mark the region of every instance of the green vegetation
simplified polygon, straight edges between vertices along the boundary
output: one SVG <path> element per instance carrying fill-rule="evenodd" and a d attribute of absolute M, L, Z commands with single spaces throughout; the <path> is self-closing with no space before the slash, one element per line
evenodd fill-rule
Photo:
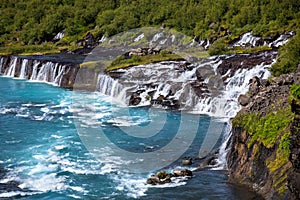
<path fill-rule="evenodd" d="M 275 113 L 270 113 L 264 117 L 260 117 L 259 115 L 252 113 L 236 117 L 233 121 L 234 126 L 238 126 L 244 128 L 252 136 L 251 140 L 248 144 L 248 148 L 256 141 L 261 142 L 264 146 L 268 148 L 272 148 L 278 139 L 287 131 L 288 131 L 288 127 L 293 118 L 293 115 L 289 108 L 286 110 L 280 110 Z"/>
<path fill-rule="evenodd" d="M 288 43 L 280 48 L 279 55 L 280 55 L 276 63 L 272 65 L 271 71 L 274 76 L 279 76 L 279 75 L 288 73 L 293 72 L 297 70 L 298 64 L 300 64 L 300 31 L 297 31 L 297 32 L 296 36 L 291 39 Z"/>
<path fill-rule="evenodd" d="M 212 4 L 211 0 L 176 0 L 141 0 L 137 1 L 119 0 L 92 0 L 88 1 L 74 0 L 28 0 L 22 1 L 6 0 L 0 2 L 0 54 L 10 54 L 57 53 L 61 49 L 75 49 L 84 36 L 90 31 L 98 41 L 104 35 L 108 37 L 130 29 L 144 27 L 159 27 L 163 25 L 171 30 L 173 29 L 186 35 L 200 39 L 207 39 L 214 43 L 209 50 L 210 55 L 222 54 L 249 53 L 268 49 L 268 47 L 244 48 L 239 47 L 228 49 L 228 43 L 236 39 L 242 34 L 252 30 L 253 34 L 265 38 L 273 38 L 285 32 L 299 30 L 300 12 L 298 0 L 287 0 L 283 1 L 273 0 L 215 0 Z M 300 34 L 298 33 L 288 44 L 280 49 L 280 56 L 277 63 L 273 65 L 271 71 L 274 76 L 295 71 L 300 61 Z M 55 43 L 52 41 L 56 34 L 65 31 L 65 37 Z"/>
<path fill-rule="evenodd" d="M 274 172 L 286 164 L 289 158 L 290 151 L 289 147 L 290 141 L 289 137 L 290 135 L 289 126 L 293 119 L 294 115 L 289 108 L 285 110 L 279 110 L 275 113 L 270 113 L 263 117 L 253 113 L 247 114 L 241 116 L 237 116 L 233 121 L 233 125 L 237 127 L 241 127 L 247 131 L 251 135 L 251 139 L 248 144 L 248 148 L 250 149 L 252 145 L 256 142 L 262 143 L 266 148 L 273 148 L 275 145 L 278 146 L 276 153 L 276 158 L 271 160 L 266 160 L 266 165 L 272 174 Z"/>
<path fill-rule="evenodd" d="M 13 55 L 20 54 L 18 55 L 35 54 L 49 54 L 58 53 L 60 52 L 58 47 L 51 44 L 42 44 L 40 45 L 34 45 L 18 46 L 14 46 L 0 47 L 0 55 Z"/>
<path fill-rule="evenodd" d="M 297 101 L 298 101 L 299 105 L 300 103 L 300 85 L 295 84 L 291 86 L 290 93 L 290 100 L 293 99 Z"/>
<path fill-rule="evenodd" d="M 116 58 L 106 69 L 108 71 L 116 69 L 125 68 L 132 66 L 138 65 L 142 65 L 159 62 L 162 61 L 167 61 L 182 60 L 184 59 L 180 56 L 176 54 L 173 54 L 166 51 L 163 51 L 157 54 L 153 54 L 141 56 L 133 55 L 130 58 L 126 59 L 123 55 Z"/>
<path fill-rule="evenodd" d="M 187 35 L 214 41 L 218 38 L 228 35 L 234 38 L 248 31 L 253 30 L 254 35 L 259 35 L 265 37 L 274 37 L 285 32 L 299 28 L 300 17 L 299 4 L 298 0 L 287 0 L 283 1 L 273 0 L 215 0 L 213 3 L 209 0 L 179 0 L 175 1 L 171 0 L 141 0 L 137 1 L 119 0 L 92 0 L 88 1 L 74 0 L 29 0 L 23 1 L 8 0 L 0 2 L 0 46 L 6 46 L 17 45 L 21 46 L 26 45 L 38 45 L 52 40 L 57 33 L 65 30 L 66 36 L 55 45 L 60 46 L 74 46 L 77 41 L 83 38 L 83 37 L 89 30 L 95 35 L 96 39 L 100 39 L 102 35 L 111 36 L 130 29 L 147 26 L 165 26 L 181 32 Z M 222 52 L 223 46 L 219 44 L 216 48 Z"/>
<path fill-rule="evenodd" d="M 279 109 L 274 113 L 272 112 L 264 116 L 260 116 L 259 114 L 251 113 L 247 114 L 239 115 L 233 120 L 233 127 L 240 127 L 244 129 L 251 135 L 251 139 L 248 143 L 248 147 L 250 150 L 254 143 L 258 142 L 263 144 L 267 148 L 273 148 L 276 144 L 276 158 L 266 160 L 266 165 L 270 171 L 272 173 L 284 166 L 288 161 L 290 153 L 290 132 L 289 127 L 291 123 L 294 119 L 294 115 L 289 107 L 288 109 Z M 290 100 L 293 99 L 299 102 L 300 98 L 300 85 L 293 85 L 290 90 Z M 282 186 L 279 190 L 283 190 Z M 276 183 L 279 184 L 280 180 Z"/>

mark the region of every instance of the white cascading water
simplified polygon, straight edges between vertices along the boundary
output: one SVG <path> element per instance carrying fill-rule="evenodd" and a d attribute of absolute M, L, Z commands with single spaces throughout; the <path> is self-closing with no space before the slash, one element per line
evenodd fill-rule
<path fill-rule="evenodd" d="M 6 73 L 5 71 L 5 75 L 10 77 L 14 77 L 15 76 L 15 72 L 18 58 L 16 57 L 12 57 L 11 61 L 10 62 L 9 68 L 8 68 Z"/>
<path fill-rule="evenodd" d="M 8 66 L 3 74 L 10 77 L 14 77 L 18 76 L 18 78 L 24 79 L 28 79 L 34 81 L 38 81 L 47 82 L 56 85 L 61 85 L 62 78 L 64 74 L 66 71 L 66 65 L 51 62 L 51 61 L 41 64 L 41 62 L 37 60 L 35 60 L 29 64 L 30 63 L 28 59 L 24 58 L 20 58 L 13 56 L 12 55 L 10 62 L 9 66 Z M 0 62 L 0 73 L 2 73 L 2 69 L 5 67 L 4 64 L 4 59 L 5 58 L 1 57 Z M 17 64 L 20 59 L 20 71 L 17 72 Z"/>
<path fill-rule="evenodd" d="M 33 63 L 33 67 L 32 74 L 30 80 L 36 80 L 37 77 L 38 67 L 40 63 L 39 61 L 35 60 Z"/>
<path fill-rule="evenodd" d="M 62 80 L 63 74 L 65 71 L 66 66 L 64 65 L 58 65 L 60 66 L 56 68 L 58 68 L 57 76 L 56 77 L 54 76 L 53 78 L 54 84 L 59 85 L 60 85 Z"/>
<path fill-rule="evenodd" d="M 200 65 L 189 71 L 179 72 L 176 68 L 176 63 L 159 63 L 143 66 L 143 65 L 125 70 L 125 74 L 116 80 L 106 75 L 102 74 L 98 76 L 98 86 L 97 91 L 109 96 L 117 98 L 128 105 L 129 94 L 130 95 L 135 91 L 140 91 L 141 103 L 137 106 L 143 106 L 151 104 L 150 103 L 148 92 L 154 92 L 152 99 L 156 99 L 162 96 L 171 98 L 169 99 L 179 100 L 181 103 L 180 109 L 197 114 L 205 114 L 216 117 L 229 118 L 233 118 L 241 108 L 237 100 L 240 94 L 245 94 L 248 90 L 249 80 L 255 76 L 265 79 L 270 76 L 268 69 L 270 65 L 264 65 L 264 63 L 245 69 L 237 70 L 231 77 L 229 76 L 223 83 L 222 77 L 216 80 L 222 84 L 223 84 L 222 89 L 216 89 L 214 85 L 216 81 L 215 80 L 210 82 L 208 77 L 204 82 L 212 89 L 219 90 L 217 94 L 209 94 L 204 97 L 197 96 L 190 84 L 197 79 L 195 75 L 195 71 L 200 68 L 209 66 L 216 76 L 218 68 L 222 62 L 219 58 L 214 58 L 214 59 Z"/>
<path fill-rule="evenodd" d="M 37 79 L 36 80 L 45 82 L 49 82 L 50 78 L 49 78 L 52 73 L 51 72 L 53 71 L 54 65 L 52 62 L 46 62 L 48 63 L 44 63 L 40 69 L 37 75 Z"/>
<path fill-rule="evenodd" d="M 193 113 L 197 113 L 206 114 L 217 117 L 223 117 L 230 118 L 234 117 L 241 108 L 237 100 L 240 94 L 245 94 L 248 90 L 249 83 L 250 79 L 256 76 L 266 80 L 270 76 L 270 72 L 268 71 L 269 65 L 260 64 L 250 69 L 243 69 L 237 70 L 233 76 L 229 78 L 225 81 L 225 88 L 221 95 L 214 97 L 209 97 L 204 99 L 200 99 L 198 103 L 194 107 Z"/>
<path fill-rule="evenodd" d="M 27 70 L 28 60 L 27 59 L 23 59 L 21 67 L 20 75 L 19 78 L 24 79 L 28 78 L 27 77 Z"/>
<path fill-rule="evenodd" d="M 112 97 L 116 98 L 119 96 L 122 89 L 122 85 L 118 83 L 118 81 L 106 75 L 100 74 L 98 76 L 97 84 L 97 88 L 96 90 L 101 93 Z"/>
<path fill-rule="evenodd" d="M 31 79 L 31 80 L 35 80 L 39 81 L 48 82 L 56 85 L 60 85 L 61 83 L 62 78 L 65 71 L 66 66 L 65 65 L 61 65 L 58 63 L 49 62 L 42 64 L 41 69 L 40 67 L 39 71 L 37 70 L 39 63 L 35 63 L 33 67 L 33 73 Z"/>
<path fill-rule="evenodd" d="M 0 75 L 2 72 L 2 68 L 4 64 L 4 59 L 5 58 L 1 57 L 0 62 Z"/>

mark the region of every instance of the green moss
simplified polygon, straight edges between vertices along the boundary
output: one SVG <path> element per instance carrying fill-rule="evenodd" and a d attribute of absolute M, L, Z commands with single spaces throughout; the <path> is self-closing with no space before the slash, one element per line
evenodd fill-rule
<path fill-rule="evenodd" d="M 290 143 L 290 137 L 289 126 L 293 119 L 294 114 L 291 111 L 291 109 L 283 109 L 278 111 L 275 113 L 270 113 L 263 117 L 258 114 L 253 113 L 242 115 L 237 116 L 233 121 L 233 127 L 241 127 L 247 131 L 251 136 L 251 138 L 248 144 L 249 150 L 256 141 L 262 144 L 267 148 L 271 148 L 276 147 L 276 156 L 268 158 L 265 163 L 274 181 L 274 185 L 273 186 L 279 194 L 284 194 L 288 188 L 285 185 L 287 176 L 286 178 L 285 174 L 288 169 L 286 165 L 289 160 L 290 151 L 289 147 Z M 259 150 L 256 145 L 253 147 L 252 154 L 257 155 Z"/>
<path fill-rule="evenodd" d="M 256 141 L 261 142 L 264 146 L 268 148 L 272 148 L 281 135 L 287 130 L 289 125 L 292 120 L 293 115 L 290 109 L 280 110 L 275 113 L 270 113 L 264 117 L 260 117 L 260 116 L 252 113 L 237 117 L 233 122 L 233 126 L 238 126 L 243 128 L 252 136 L 250 141 L 248 144 L 248 148 L 250 148 L 252 144 Z"/>
<path fill-rule="evenodd" d="M 248 48 L 246 47 L 235 47 L 229 50 L 228 54 L 246 54 L 255 53 L 263 51 L 268 51 L 272 49 L 271 47 L 267 46 L 259 46 L 257 47 Z"/>
<path fill-rule="evenodd" d="M 138 56 L 134 55 L 130 57 L 132 58 L 127 59 L 126 60 L 124 56 L 120 56 L 115 59 L 106 69 L 108 71 L 109 71 L 122 68 L 126 68 L 131 66 L 142 65 L 159 62 L 163 61 L 167 61 L 184 60 L 182 57 L 176 54 L 168 53 L 164 51 L 162 51 L 162 52 L 158 54 L 154 54 L 142 56 Z"/>
<path fill-rule="evenodd" d="M 274 160 L 270 160 L 266 161 L 267 166 L 271 173 L 274 172 L 279 169 L 288 162 L 289 158 L 290 151 L 289 146 L 290 142 L 289 135 L 290 137 L 290 132 L 285 132 L 281 137 L 279 143 L 279 147 L 276 152 L 276 157 Z"/>
<path fill-rule="evenodd" d="M 287 174 L 282 174 L 282 176 L 278 178 L 276 182 L 274 184 L 274 188 L 276 188 L 276 190 L 279 194 L 283 195 L 288 189 L 285 183 L 286 183 L 288 177 Z"/>
<path fill-rule="evenodd" d="M 39 45 L 32 45 L 20 46 L 14 45 L 16 46 L 10 46 L 0 47 L 0 55 L 24 55 L 41 54 L 47 54 L 60 53 L 59 48 L 51 44 L 43 44 Z"/>
<path fill-rule="evenodd" d="M 290 96 L 289 100 L 291 101 L 293 99 L 300 104 L 300 86 L 299 84 L 297 85 L 295 84 L 291 86 L 290 91 Z"/>
<path fill-rule="evenodd" d="M 252 154 L 255 156 L 258 155 L 259 151 L 259 147 L 256 145 L 255 144 L 252 150 Z"/>
<path fill-rule="evenodd" d="M 104 63 L 99 61 L 90 61 L 88 62 L 84 62 L 80 64 L 80 68 L 84 68 L 87 69 L 92 70 L 97 73 L 101 71 L 101 68 L 103 72 L 105 68 L 105 66 L 106 66 L 108 65 Z"/>
<path fill-rule="evenodd" d="M 300 31 L 298 30 L 295 36 L 289 40 L 289 42 L 285 45 L 279 48 L 279 56 L 276 62 L 272 65 L 271 70 L 273 76 L 280 76 L 278 75 L 294 72 L 297 70 L 298 65 L 300 62 Z"/>

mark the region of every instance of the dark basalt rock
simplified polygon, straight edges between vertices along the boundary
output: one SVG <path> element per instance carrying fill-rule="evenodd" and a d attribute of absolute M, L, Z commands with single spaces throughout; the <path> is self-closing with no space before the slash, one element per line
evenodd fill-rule
<path fill-rule="evenodd" d="M 246 95 L 242 95 L 244 94 L 241 95 L 238 97 L 238 101 L 240 105 L 244 106 L 248 105 L 248 104 L 250 100 L 250 98 Z"/>
<path fill-rule="evenodd" d="M 243 54 L 244 55 L 238 55 L 230 57 L 224 59 L 220 66 L 219 65 L 218 70 L 221 75 L 225 75 L 228 71 L 229 70 L 231 70 L 230 76 L 232 76 L 237 70 L 244 69 L 248 69 L 253 67 L 261 63 L 270 64 L 272 63 L 274 58 L 278 55 L 276 51 L 268 51 L 270 52 L 265 52 L 255 53 L 247 55 Z"/>
<path fill-rule="evenodd" d="M 151 175 L 151 177 L 147 179 L 146 183 L 151 185 L 155 185 L 162 184 L 170 183 L 172 182 L 171 178 L 174 177 L 192 177 L 193 175 L 192 171 L 191 171 L 187 169 L 175 169 L 174 168 L 173 173 L 168 173 L 164 171 L 161 171 L 159 172 L 155 175 Z"/>
<path fill-rule="evenodd" d="M 240 95 L 239 102 L 244 106 L 238 115 L 253 113 L 263 116 L 270 112 L 276 112 L 280 108 L 290 108 L 295 115 L 288 131 L 290 131 L 290 150 L 289 161 L 285 163 L 276 171 L 271 171 L 266 164 L 268 160 L 274 160 L 276 157 L 276 153 L 279 147 L 279 141 L 271 148 L 267 148 L 260 142 L 255 142 L 249 146 L 252 137 L 248 132 L 240 127 L 233 126 L 232 131 L 231 148 L 227 158 L 229 173 L 229 181 L 233 183 L 243 184 L 254 190 L 266 199 L 300 199 L 300 126 L 300 105 L 295 101 L 288 102 L 290 85 L 299 82 L 300 73 L 291 73 L 274 78 L 270 81 L 266 80 L 261 80 L 255 76 L 250 82 L 249 95 Z M 284 192 L 280 193 L 278 188 L 284 188 Z"/>
<path fill-rule="evenodd" d="M 171 179 L 174 175 L 170 173 L 164 172 L 166 171 L 163 171 L 159 172 L 155 175 L 151 175 L 151 177 L 147 179 L 147 184 L 155 185 L 160 184 L 170 183 L 171 181 Z"/>
<path fill-rule="evenodd" d="M 173 172 L 175 177 L 184 177 L 185 176 L 192 177 L 193 175 L 192 171 L 187 169 L 182 170 L 180 169 L 174 169 Z"/>
<path fill-rule="evenodd" d="M 142 100 L 140 96 L 139 98 L 139 94 L 140 93 L 136 92 L 132 94 L 129 101 L 129 105 L 137 106 L 141 101 Z"/>
<path fill-rule="evenodd" d="M 183 165 L 192 165 L 193 161 L 192 163 L 192 158 L 188 157 L 190 158 L 184 158 L 181 163 Z"/>

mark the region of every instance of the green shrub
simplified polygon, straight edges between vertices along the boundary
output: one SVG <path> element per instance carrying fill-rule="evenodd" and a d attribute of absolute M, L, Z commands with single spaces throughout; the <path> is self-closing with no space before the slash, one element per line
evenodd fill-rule
<path fill-rule="evenodd" d="M 241 116 L 237 116 L 233 121 L 233 126 L 241 127 L 247 131 L 252 137 L 248 145 L 249 148 L 255 141 L 262 142 L 265 147 L 269 148 L 273 147 L 276 142 L 288 129 L 288 127 L 291 122 L 293 118 L 293 114 L 289 108 L 285 110 L 279 110 L 275 113 L 270 113 L 263 117 L 259 115 L 252 113 L 246 114 Z"/>
<path fill-rule="evenodd" d="M 209 53 L 211 56 L 216 55 L 218 55 L 225 54 L 225 53 L 227 49 L 227 47 L 226 49 L 227 45 L 225 41 L 225 39 L 220 39 L 216 41 L 211 45 L 211 47 L 209 49 Z"/>
<path fill-rule="evenodd" d="M 296 98 L 296 99 L 300 100 L 300 85 L 299 84 L 297 85 L 295 84 L 291 86 L 290 90 L 290 94 L 292 98 Z"/>
<path fill-rule="evenodd" d="M 282 74 L 286 74 L 297 70 L 298 64 L 300 64 L 300 31 L 298 31 L 295 37 L 292 38 L 287 44 L 280 48 L 279 53 L 279 57 L 276 63 L 272 65 L 271 70 L 273 76 L 278 76 Z"/>

